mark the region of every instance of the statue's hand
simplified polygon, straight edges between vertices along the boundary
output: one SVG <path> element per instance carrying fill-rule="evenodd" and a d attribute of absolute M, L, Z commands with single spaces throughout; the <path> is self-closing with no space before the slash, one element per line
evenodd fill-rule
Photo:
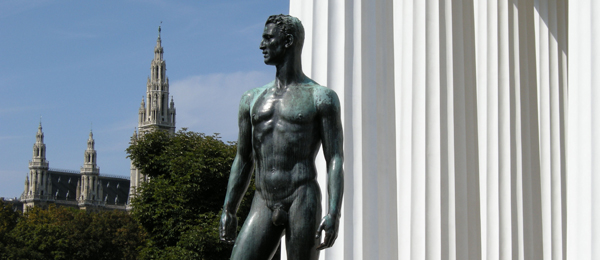
<path fill-rule="evenodd" d="M 237 230 L 237 220 L 236 215 L 224 210 L 221 217 L 219 231 L 220 236 L 220 240 L 227 243 L 232 244 L 235 242 Z"/>
<path fill-rule="evenodd" d="M 317 232 L 316 238 L 320 240 L 322 230 L 325 231 L 325 236 L 322 243 L 317 247 L 317 250 L 320 250 L 331 247 L 334 243 L 336 239 L 338 234 L 339 222 L 339 218 L 332 216 L 329 214 L 323 217 Z"/>

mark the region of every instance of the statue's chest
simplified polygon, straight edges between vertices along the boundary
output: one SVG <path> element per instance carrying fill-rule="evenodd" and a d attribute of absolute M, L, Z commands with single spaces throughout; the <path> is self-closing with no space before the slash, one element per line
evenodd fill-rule
<path fill-rule="evenodd" d="M 255 124 L 259 124 L 267 122 L 275 123 L 281 120 L 289 123 L 298 124 L 302 124 L 313 121 L 316 114 L 316 110 L 314 106 L 311 93 L 307 91 L 288 91 L 282 94 L 278 94 L 273 92 L 267 92 L 256 100 L 252 110 L 252 122 Z"/>

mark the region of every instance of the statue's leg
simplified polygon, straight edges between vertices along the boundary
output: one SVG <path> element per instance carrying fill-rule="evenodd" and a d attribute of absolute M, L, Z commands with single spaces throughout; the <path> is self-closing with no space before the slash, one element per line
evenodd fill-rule
<path fill-rule="evenodd" d="M 319 240 L 315 238 L 321 216 L 321 198 L 319 186 L 315 183 L 306 184 L 303 191 L 296 194 L 298 194 L 291 206 L 289 212 L 289 222 L 286 231 L 286 245 L 288 260 L 317 260 L 320 252 L 316 250 Z"/>
<path fill-rule="evenodd" d="M 283 234 L 283 226 L 278 227 L 272 224 L 271 217 L 271 210 L 267 207 L 265 202 L 259 194 L 255 194 L 252 204 L 250 212 L 236 240 L 232 253 L 231 260 L 270 260 L 277 248 L 280 240 Z"/>

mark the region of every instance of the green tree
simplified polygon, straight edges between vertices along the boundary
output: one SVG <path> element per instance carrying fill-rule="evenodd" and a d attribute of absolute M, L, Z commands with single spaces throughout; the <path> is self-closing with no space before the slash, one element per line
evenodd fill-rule
<path fill-rule="evenodd" d="M 210 136 L 183 129 L 172 135 L 162 131 L 156 131 L 145 134 L 140 140 L 133 141 L 127 151 L 135 166 L 150 177 L 150 181 L 141 185 L 132 203 L 133 209 L 132 214 L 142 225 L 150 235 L 148 246 L 142 253 L 142 258 L 161 259 L 227 259 L 231 252 L 232 247 L 219 241 L 218 228 L 222 206 L 226 192 L 230 168 L 236 153 L 236 144 L 223 142 L 217 134 Z M 245 199 L 241 205 L 239 213 L 241 224 L 249 211 L 250 201 Z M 247 193 L 254 192 L 251 187 Z"/>
<path fill-rule="evenodd" d="M 3 258 L 8 259 L 136 259 L 139 251 L 145 243 L 146 233 L 136 221 L 125 212 L 112 211 L 110 212 L 90 213 L 76 209 L 50 205 L 47 210 L 36 207 L 29 209 L 19 220 L 8 236 L 11 240 L 11 244 L 7 244 L 6 250 L 3 254 Z"/>
<path fill-rule="evenodd" d="M 4 200 L 0 200 L 0 259 L 9 259 L 7 250 L 11 248 L 14 243 L 9 234 L 14 229 L 17 224 L 20 217 L 20 213 L 14 210 L 11 203 L 5 202 Z"/>
<path fill-rule="evenodd" d="M 15 211 L 11 203 L 0 200 L 0 239 L 4 237 L 15 227 L 20 216 L 19 212 Z"/>

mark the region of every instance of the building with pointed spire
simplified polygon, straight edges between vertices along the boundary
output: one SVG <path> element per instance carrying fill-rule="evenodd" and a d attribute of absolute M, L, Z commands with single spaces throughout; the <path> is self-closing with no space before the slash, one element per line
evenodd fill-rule
<path fill-rule="evenodd" d="M 164 51 L 162 46 L 161 33 L 161 28 L 159 25 L 158 32 L 158 36 L 156 45 L 154 49 L 154 57 L 151 62 L 150 75 L 147 80 L 146 92 L 146 96 L 142 98 L 138 114 L 138 131 L 133 133 L 132 140 L 134 142 L 140 138 L 146 133 L 152 131 L 159 130 L 168 132 L 172 134 L 175 132 L 176 112 L 173 97 L 169 100 L 169 80 L 166 74 L 166 63 L 163 57 Z M 131 185 L 129 201 L 135 195 L 137 187 L 148 180 L 148 176 L 142 173 L 131 163 L 130 174 Z"/>
<path fill-rule="evenodd" d="M 92 131 L 90 131 L 89 137 L 87 143 L 87 148 L 84 153 L 84 166 L 80 168 L 81 179 L 77 186 L 77 196 L 78 206 L 83 209 L 87 209 L 89 206 L 93 208 L 104 205 L 102 198 L 103 193 L 102 182 L 99 178 L 99 169 L 96 162 L 97 156 L 96 158 L 97 153 L 94 147 L 95 143 Z"/>
<path fill-rule="evenodd" d="M 36 141 L 33 146 L 33 154 L 32 159 L 29 163 L 29 174 L 26 176 L 25 187 L 21 200 L 24 204 L 25 207 L 30 207 L 35 205 L 46 206 L 48 202 L 53 200 L 50 192 L 52 189 L 52 182 L 50 181 L 49 170 L 49 164 L 46 158 L 46 146 L 44 143 L 44 135 L 41 122 L 40 122 L 36 136 Z"/>
<path fill-rule="evenodd" d="M 46 157 L 46 147 L 41 122 L 36 135 L 36 141 L 33 147 L 33 156 L 29 164 L 29 172 L 24 183 L 24 191 L 19 199 L 23 207 L 23 211 L 35 206 L 46 207 L 51 204 L 76 208 L 88 211 L 116 210 L 125 210 L 129 190 L 130 182 L 127 178 L 119 176 L 101 175 L 97 162 L 97 153 L 92 131 L 90 131 L 84 156 L 84 162 L 79 172 L 74 171 L 49 168 L 49 163 Z"/>
<path fill-rule="evenodd" d="M 113 210 L 111 209 L 126 210 L 131 197 L 135 195 L 135 188 L 149 179 L 131 163 L 130 178 L 100 174 L 100 170 L 92 131 L 90 131 L 84 156 L 84 162 L 79 171 L 63 170 L 49 168 L 49 163 L 46 157 L 46 149 L 41 121 L 36 136 L 36 141 L 33 148 L 33 156 L 29 164 L 29 172 L 26 177 L 24 191 L 18 200 L 22 205 L 24 212 L 29 207 L 38 206 L 45 207 L 52 203 L 59 205 L 72 207 L 90 211 Z M 166 74 L 166 63 L 163 57 L 164 52 L 161 37 L 161 29 L 159 25 L 157 42 L 154 51 L 154 56 L 151 62 L 150 71 L 146 86 L 146 95 L 142 98 L 140 107 L 138 111 L 138 128 L 132 136 L 133 143 L 149 131 L 161 130 L 173 134 L 175 130 L 175 119 L 176 111 L 173 99 L 169 94 L 169 80 Z"/>
<path fill-rule="evenodd" d="M 145 102 L 143 97 L 139 111 L 138 128 L 141 135 L 146 132 L 156 129 L 166 131 L 173 134 L 175 130 L 175 116 L 176 112 L 173 99 L 169 103 L 169 80 L 166 74 L 166 63 L 162 56 L 164 52 L 161 39 L 161 29 L 159 25 L 158 33 L 159 32 L 156 45 L 154 49 L 154 57 L 151 62 L 150 75 L 147 80 L 146 97 L 147 102 Z"/>

